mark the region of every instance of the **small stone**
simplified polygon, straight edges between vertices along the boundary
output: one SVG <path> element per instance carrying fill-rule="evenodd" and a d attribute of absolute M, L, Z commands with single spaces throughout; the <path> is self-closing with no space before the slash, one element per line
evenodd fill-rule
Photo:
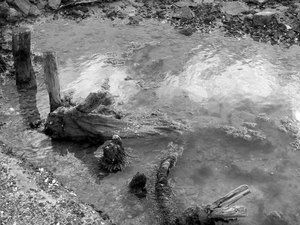
<path fill-rule="evenodd" d="M 33 5 L 32 5 L 29 12 L 29 15 L 33 16 L 37 16 L 42 14 L 41 13 L 37 6 Z"/>
<path fill-rule="evenodd" d="M 172 17 L 174 18 L 183 19 L 191 19 L 195 17 L 194 12 L 187 6 L 186 6 L 179 8 L 175 9 L 174 13 Z"/>
<path fill-rule="evenodd" d="M 184 28 L 180 30 L 179 29 L 179 33 L 185 35 L 186 36 L 190 36 L 194 33 L 194 29 L 189 27 L 188 28 Z"/>
<path fill-rule="evenodd" d="M 58 9 L 61 3 L 61 0 L 48 0 L 48 3 L 49 7 L 55 10 Z"/>
<path fill-rule="evenodd" d="M 32 5 L 28 0 L 15 0 L 11 3 L 15 6 L 20 10 L 23 14 L 28 15 L 30 11 L 30 9 Z"/>
<path fill-rule="evenodd" d="M 221 11 L 224 13 L 231 15 L 238 15 L 243 13 L 249 11 L 249 8 L 245 3 L 236 1 L 231 1 L 227 2 L 223 2 L 222 5 Z"/>
<path fill-rule="evenodd" d="M 256 26 L 262 26 L 270 24 L 271 21 L 272 23 L 272 20 L 276 20 L 276 16 L 275 18 L 276 12 L 266 11 L 261 11 L 263 12 L 259 12 L 253 15 L 253 24 Z"/>

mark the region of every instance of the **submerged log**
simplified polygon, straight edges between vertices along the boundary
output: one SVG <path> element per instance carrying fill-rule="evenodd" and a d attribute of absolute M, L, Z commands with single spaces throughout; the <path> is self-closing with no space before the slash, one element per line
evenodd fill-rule
<path fill-rule="evenodd" d="M 53 52 L 46 52 L 43 54 L 44 64 L 43 62 L 44 71 L 45 81 L 49 96 L 50 106 L 50 112 L 52 112 L 62 105 L 62 103 L 60 93 L 60 86 L 59 81 L 57 68 L 56 57 Z"/>
<path fill-rule="evenodd" d="M 175 225 L 180 224 L 180 220 L 181 218 L 177 215 L 180 215 L 180 212 L 176 206 L 176 203 L 172 189 L 168 181 L 168 176 L 171 169 L 175 166 L 177 159 L 182 153 L 183 149 L 176 145 L 172 143 L 168 147 L 169 155 L 164 158 L 161 162 L 156 174 L 155 191 L 155 197 L 158 207 L 160 214 L 161 212 L 162 225 Z"/>
<path fill-rule="evenodd" d="M 200 206 L 194 207 L 189 208 L 181 214 L 176 207 L 176 203 L 172 189 L 168 182 L 168 177 L 170 169 L 174 167 L 177 160 L 178 156 L 182 154 L 182 149 L 175 145 L 172 145 L 172 150 L 169 155 L 162 160 L 158 169 L 156 176 L 155 191 L 155 195 L 158 206 L 161 213 L 163 225 L 190 225 L 197 224 L 212 225 L 219 221 L 228 222 L 232 220 L 235 220 L 240 217 L 245 217 L 247 214 L 247 209 L 243 206 L 231 206 L 237 201 L 245 196 L 250 193 L 249 189 L 247 185 L 243 185 L 235 189 L 211 204 L 204 207 Z"/>
<path fill-rule="evenodd" d="M 16 29 L 13 31 L 12 42 L 12 47 L 16 77 L 16 84 L 19 89 L 26 88 L 36 88 L 36 80 L 33 69 L 31 59 L 31 35 L 30 31 L 26 28 L 18 28 L 20 29 Z"/>
<path fill-rule="evenodd" d="M 117 119 L 111 116 L 104 115 L 91 111 L 101 104 L 106 105 L 109 103 L 110 95 L 106 92 L 91 93 L 84 102 L 74 107 L 60 107 L 49 114 L 45 126 L 45 133 L 55 139 L 68 139 L 76 141 L 81 141 L 86 140 L 97 143 L 102 143 L 107 140 L 110 140 L 113 135 L 117 134 L 122 138 L 143 137 L 148 136 L 169 134 L 173 132 L 178 133 L 182 130 L 181 126 L 173 122 L 153 116 L 148 118 L 144 117 L 139 120 L 121 119 Z M 99 101 L 94 99 L 100 99 Z"/>

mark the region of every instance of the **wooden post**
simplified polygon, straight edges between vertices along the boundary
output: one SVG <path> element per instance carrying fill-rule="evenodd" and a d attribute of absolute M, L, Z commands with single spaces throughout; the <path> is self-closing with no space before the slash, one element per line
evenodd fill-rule
<path fill-rule="evenodd" d="M 14 60 L 14 64 L 16 76 L 16 84 L 19 89 L 28 88 L 36 88 L 36 81 L 34 73 L 30 56 L 31 56 L 31 33 L 29 29 L 25 28 L 18 28 L 20 29 L 16 29 L 13 31 L 12 42 L 12 47 Z"/>
<path fill-rule="evenodd" d="M 50 106 L 50 112 L 52 112 L 62 105 L 62 103 L 60 93 L 60 88 L 58 75 L 56 59 L 56 55 L 52 52 L 45 52 L 43 55 L 44 61 L 43 68 L 44 66 L 44 71 L 45 81 L 47 88 L 49 96 Z"/>

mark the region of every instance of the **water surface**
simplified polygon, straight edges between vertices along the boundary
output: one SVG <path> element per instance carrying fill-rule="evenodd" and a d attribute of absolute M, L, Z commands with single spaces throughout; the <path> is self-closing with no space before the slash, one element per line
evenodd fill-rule
<path fill-rule="evenodd" d="M 218 32 L 210 34 L 198 34 L 188 37 L 179 34 L 166 23 L 148 20 L 139 26 L 129 26 L 123 21 L 103 21 L 95 16 L 78 23 L 68 20 L 47 20 L 33 25 L 33 51 L 40 52 L 51 50 L 57 52 L 62 93 L 72 95 L 75 100 L 79 101 L 85 98 L 91 91 L 108 90 L 115 96 L 115 107 L 128 113 L 147 114 L 158 111 L 191 126 L 191 130 L 184 134 L 179 140 L 184 143 L 184 151 L 171 175 L 170 181 L 177 199 L 183 208 L 197 204 L 210 203 L 241 184 L 248 184 L 253 193 L 240 202 L 248 207 L 249 216 L 240 222 L 245 225 L 264 225 L 263 216 L 272 211 L 280 211 L 295 225 L 300 223 L 300 157 L 299 153 L 291 150 L 289 137 L 278 131 L 272 124 L 258 124 L 259 128 L 267 137 L 271 144 L 267 146 L 234 140 L 217 129 L 220 125 L 240 126 L 244 122 L 255 122 L 258 115 L 264 113 L 273 121 L 288 117 L 296 121 L 300 120 L 300 96 L 299 92 L 300 48 L 295 46 L 289 49 L 258 43 L 248 39 L 238 40 L 224 37 Z M 151 195 L 147 200 L 140 201 L 128 194 L 126 186 L 136 172 L 143 172 L 151 177 L 162 153 L 170 141 L 178 141 L 171 137 L 133 140 L 123 140 L 129 152 L 137 156 L 124 171 L 109 176 L 102 180 L 97 179 L 97 154 L 95 146 L 65 142 L 54 142 L 42 134 L 26 129 L 23 124 L 25 115 L 22 111 L 22 105 L 28 105 L 16 94 L 13 82 L 8 85 L 3 91 L 2 119 L 7 123 L 0 131 L 1 137 L 8 142 L 20 147 L 20 153 L 33 162 L 52 171 L 64 185 L 74 190 L 81 200 L 106 211 L 117 224 L 158 224 L 157 216 Z M 38 72 L 37 108 L 41 117 L 45 118 L 49 110 L 48 98 L 42 76 L 42 70 Z"/>

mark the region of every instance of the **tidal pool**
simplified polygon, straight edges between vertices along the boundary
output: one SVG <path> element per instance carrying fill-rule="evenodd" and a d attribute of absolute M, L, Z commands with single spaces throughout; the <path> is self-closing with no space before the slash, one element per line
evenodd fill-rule
<path fill-rule="evenodd" d="M 1 138 L 19 148 L 19 154 L 23 154 L 30 161 L 53 172 L 63 184 L 74 191 L 82 201 L 93 205 L 97 208 L 103 210 L 118 224 L 158 224 L 159 220 L 151 192 L 146 200 L 140 201 L 127 193 L 127 186 L 131 178 L 138 172 L 143 172 L 151 177 L 162 153 L 170 141 L 181 141 L 184 145 L 184 152 L 171 174 L 170 181 L 181 208 L 186 208 L 193 205 L 210 203 L 241 184 L 248 184 L 252 193 L 240 203 L 248 207 L 248 217 L 239 221 L 242 225 L 264 225 L 264 215 L 274 211 L 280 211 L 294 225 L 298 225 L 300 221 L 300 152 L 290 149 L 290 139 L 275 128 L 272 124 L 258 124 L 260 130 L 264 133 L 271 144 L 267 146 L 234 140 L 218 130 L 221 125 L 239 126 L 244 122 L 255 122 L 258 115 L 263 114 L 273 121 L 288 117 L 296 122 L 300 120 L 300 49 L 297 45 L 288 49 L 255 42 L 246 38 L 240 40 L 224 37 L 222 33 L 197 34 L 187 37 L 179 34 L 166 23 L 149 20 L 138 26 L 128 26 L 125 21 L 114 21 L 102 20 L 95 15 L 78 23 L 67 19 L 52 20 L 48 19 L 31 26 L 34 52 L 56 51 L 58 56 L 59 74 L 63 94 L 71 94 L 76 101 L 84 99 L 91 91 L 107 90 L 114 95 L 116 108 L 130 114 L 148 114 L 158 111 L 167 114 L 170 118 L 189 124 L 190 129 L 180 137 L 167 137 L 131 140 L 124 140 L 124 145 L 133 155 L 137 156 L 125 170 L 99 180 L 97 176 L 97 159 L 95 153 L 96 147 L 85 144 L 79 144 L 68 142 L 54 142 L 44 135 L 24 128 L 23 123 L 22 102 L 16 92 L 13 83 L 9 81 L 2 93 L 5 100 L 1 117 L 6 123 L 0 131 Z M 37 72 L 38 80 L 38 89 L 36 101 L 41 118 L 45 118 L 49 110 L 48 97 L 42 76 L 42 70 Z"/>

